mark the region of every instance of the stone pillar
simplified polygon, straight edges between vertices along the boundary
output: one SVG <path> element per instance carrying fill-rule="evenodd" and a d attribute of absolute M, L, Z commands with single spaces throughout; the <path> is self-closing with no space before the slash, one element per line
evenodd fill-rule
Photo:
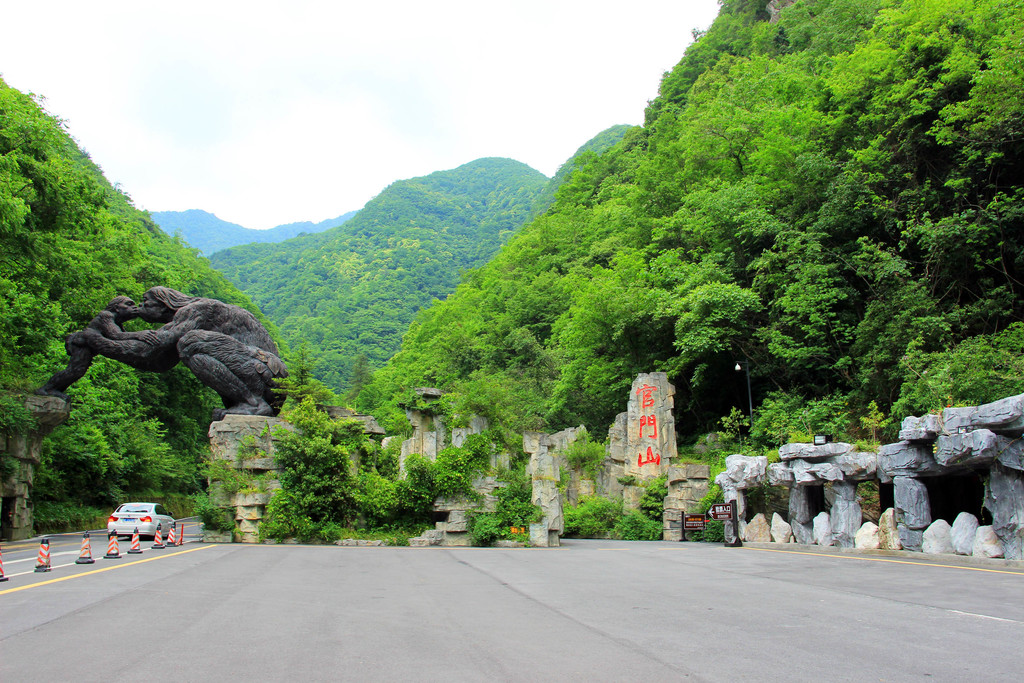
<path fill-rule="evenodd" d="M 543 516 L 542 522 L 530 526 L 531 545 L 541 547 L 556 547 L 560 545 L 560 537 L 564 529 L 564 521 L 561 498 L 558 488 L 560 473 L 556 456 L 549 452 L 547 435 L 529 432 L 524 435 L 524 451 L 531 454 L 528 472 L 532 481 L 532 502 L 541 508 Z"/>
<path fill-rule="evenodd" d="M 813 517 L 806 487 L 793 485 L 790 489 L 789 512 L 789 523 L 792 529 L 796 543 L 809 545 L 814 543 L 813 532 Z"/>
<path fill-rule="evenodd" d="M 245 543 L 258 543 L 258 528 L 273 493 L 281 487 L 277 477 L 278 469 L 273 457 L 276 439 L 273 433 L 280 428 L 295 430 L 291 424 L 279 418 L 271 417 L 228 414 L 222 420 L 211 423 L 208 433 L 211 446 L 211 461 L 222 461 L 252 481 L 252 486 L 235 491 L 225 491 L 222 482 L 212 480 L 208 482 L 211 501 L 214 505 L 234 511 L 235 529 L 232 537 Z M 211 530 L 204 533 L 204 540 L 228 541 L 232 540 Z"/>
<path fill-rule="evenodd" d="M 4 540 L 21 540 L 32 536 L 33 524 L 32 491 L 35 467 L 39 464 L 43 438 L 66 421 L 70 414 L 70 402 L 60 398 L 50 396 L 26 395 L 23 402 L 34 422 L 34 427 L 24 432 L 11 434 L 0 434 L 0 458 L 13 461 L 9 476 L 0 480 L 0 495 L 3 501 L 2 513 L 7 517 L 0 522 Z"/>
<path fill-rule="evenodd" d="M 911 477 L 901 476 L 893 477 L 895 510 L 898 531 L 903 549 L 917 552 L 922 551 L 923 533 L 932 521 L 927 490 L 919 480 Z"/>
<path fill-rule="evenodd" d="M 672 460 L 676 455 L 676 443 L 674 421 L 674 386 L 668 382 L 666 373 L 640 373 L 632 384 L 628 405 L 625 443 L 624 475 L 634 475 L 638 481 L 653 479 L 666 473 Z"/>
<path fill-rule="evenodd" d="M 745 496 L 743 490 L 732 487 L 722 487 L 724 503 L 729 503 L 733 501 L 736 503 L 738 524 L 739 528 L 734 530 L 731 519 L 723 522 L 724 533 L 727 542 L 737 538 L 742 538 L 746 527 L 745 516 L 746 511 L 745 504 Z M 718 483 L 717 477 L 715 482 Z"/>
<path fill-rule="evenodd" d="M 857 499 L 855 483 L 842 481 L 832 483 L 832 489 L 836 496 L 831 508 L 830 521 L 834 545 L 845 548 L 850 548 L 854 547 L 857 532 L 860 528 L 862 521 L 862 511 Z"/>
<path fill-rule="evenodd" d="M 598 476 L 597 487 L 600 495 L 613 499 L 621 498 L 623 494 L 623 484 L 618 480 L 624 476 L 624 462 L 626 458 L 626 441 L 628 413 L 619 413 L 609 430 L 608 437 L 607 455 L 601 471 Z"/>
<path fill-rule="evenodd" d="M 1024 473 L 1016 469 L 1007 468 L 997 463 L 992 466 L 985 492 L 984 506 L 992 513 L 993 522 L 992 527 L 1002 544 L 1005 558 L 1015 560 L 1024 559 Z"/>

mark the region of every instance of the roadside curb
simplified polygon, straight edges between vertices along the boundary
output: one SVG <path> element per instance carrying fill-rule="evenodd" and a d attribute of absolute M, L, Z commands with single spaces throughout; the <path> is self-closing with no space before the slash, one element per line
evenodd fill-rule
<path fill-rule="evenodd" d="M 789 543 L 751 542 L 744 541 L 745 547 L 767 550 L 787 551 L 816 554 L 898 558 L 905 560 L 915 560 L 923 564 L 938 564 L 993 569 L 1024 569 L 1024 561 L 998 558 L 982 558 L 950 554 L 927 554 L 920 552 L 873 549 L 859 549 Z"/>

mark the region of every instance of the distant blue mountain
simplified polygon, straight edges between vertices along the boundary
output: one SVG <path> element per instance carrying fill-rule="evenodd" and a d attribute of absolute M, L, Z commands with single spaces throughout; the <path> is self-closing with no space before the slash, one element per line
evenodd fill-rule
<path fill-rule="evenodd" d="M 338 217 L 315 223 L 308 221 L 283 224 L 267 230 L 255 230 L 222 220 L 210 213 L 202 210 L 194 209 L 183 211 L 152 212 L 151 216 L 163 231 L 171 235 L 179 233 L 186 242 L 207 256 L 224 249 L 235 246 L 253 243 L 274 243 L 281 242 L 304 233 L 317 233 L 342 224 L 354 216 L 358 212 L 352 211 Z"/>

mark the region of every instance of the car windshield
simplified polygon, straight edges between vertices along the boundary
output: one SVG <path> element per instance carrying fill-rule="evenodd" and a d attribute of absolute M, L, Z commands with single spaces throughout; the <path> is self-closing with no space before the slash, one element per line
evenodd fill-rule
<path fill-rule="evenodd" d="M 150 506 L 144 505 L 134 505 L 128 504 L 123 506 L 117 511 L 120 512 L 133 513 L 146 512 L 150 512 Z"/>

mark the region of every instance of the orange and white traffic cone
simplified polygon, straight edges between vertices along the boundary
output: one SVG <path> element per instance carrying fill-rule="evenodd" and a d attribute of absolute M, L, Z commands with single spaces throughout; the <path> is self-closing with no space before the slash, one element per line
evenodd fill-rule
<path fill-rule="evenodd" d="M 162 531 L 161 529 L 162 525 L 158 523 L 154 538 L 155 542 L 152 548 L 155 549 L 162 549 L 166 547 L 162 541 Z"/>
<path fill-rule="evenodd" d="M 176 522 L 172 522 L 172 525 L 169 531 L 167 541 L 167 546 L 173 547 L 177 545 L 176 540 Z"/>
<path fill-rule="evenodd" d="M 2 548 L 0 548 L 0 582 L 5 582 L 9 580 L 4 574 L 2 559 Z"/>
<path fill-rule="evenodd" d="M 76 564 L 91 564 L 95 562 L 91 555 L 91 548 L 90 535 L 88 531 L 86 531 L 83 536 L 79 557 L 75 561 Z"/>
<path fill-rule="evenodd" d="M 34 569 L 35 572 L 47 572 L 51 571 L 50 556 L 49 539 L 45 538 L 41 540 L 36 565 Z"/>
<path fill-rule="evenodd" d="M 133 532 L 131 544 L 130 549 L 126 552 L 129 554 L 140 554 L 143 552 L 140 547 L 140 542 L 138 528 L 136 527 Z"/>
<path fill-rule="evenodd" d="M 117 535 L 115 531 L 110 531 L 108 534 L 108 548 L 104 559 L 119 559 L 121 556 L 119 552 L 119 548 Z"/>

